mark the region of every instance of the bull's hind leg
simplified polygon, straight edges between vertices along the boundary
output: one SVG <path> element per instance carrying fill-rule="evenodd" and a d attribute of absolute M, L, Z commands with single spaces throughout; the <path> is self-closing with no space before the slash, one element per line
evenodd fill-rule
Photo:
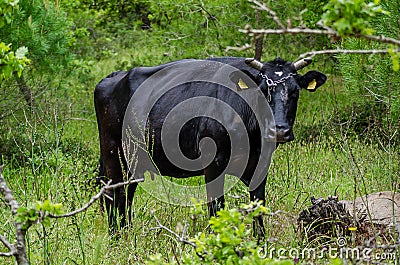
<path fill-rule="evenodd" d="M 124 188 L 124 192 L 125 196 L 123 202 L 124 200 L 125 204 L 122 208 L 127 209 L 126 214 L 125 212 L 122 216 L 121 225 L 123 227 L 130 225 L 132 221 L 133 215 L 133 210 L 132 212 L 133 204 L 132 206 L 134 194 L 136 190 L 138 184 L 136 183 L 132 183 L 134 184 L 130 184 L 128 187 Z"/>
<path fill-rule="evenodd" d="M 110 233 L 113 234 L 120 228 L 126 227 L 131 223 L 132 219 L 132 205 L 134 193 L 137 187 L 137 183 L 133 183 L 127 187 L 118 188 L 112 191 L 106 192 L 105 203 L 108 215 L 108 221 L 109 225 Z"/>
<path fill-rule="evenodd" d="M 104 200 L 108 216 L 109 229 L 111 234 L 114 234 L 118 229 L 126 226 L 130 223 L 131 213 L 131 209 L 134 193 L 138 183 L 133 183 L 128 186 L 124 186 L 111 190 L 107 190 L 105 193 Z M 105 170 L 106 180 L 112 180 L 111 184 L 116 184 L 122 182 L 131 176 L 127 169 L 127 164 L 124 158 L 120 159 L 119 155 L 122 148 L 115 145 L 113 141 L 106 142 L 111 146 L 106 146 L 105 151 L 103 149 L 102 156 Z M 110 149 L 112 151 L 105 152 Z"/>
<path fill-rule="evenodd" d="M 205 170 L 206 189 L 207 193 L 207 203 L 208 209 L 210 216 L 215 216 L 219 210 L 224 208 L 225 204 L 224 193 L 224 175 L 220 176 L 217 169 L 210 166 Z"/>

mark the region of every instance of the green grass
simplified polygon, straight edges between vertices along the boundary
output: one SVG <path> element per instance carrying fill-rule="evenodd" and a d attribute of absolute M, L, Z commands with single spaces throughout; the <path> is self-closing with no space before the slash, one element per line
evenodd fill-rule
<path fill-rule="evenodd" d="M 288 214 L 278 217 L 269 217 L 267 221 L 267 236 L 276 238 L 286 247 L 302 244 L 294 228 L 296 215 L 303 209 L 310 205 L 310 196 L 321 197 L 336 195 L 341 199 L 353 199 L 355 189 L 357 195 L 391 189 L 395 179 L 399 172 L 398 151 L 393 148 L 389 152 L 380 148 L 379 144 L 367 144 L 339 134 L 331 125 L 327 124 L 325 129 L 332 130 L 327 136 L 322 135 L 316 139 L 297 141 L 280 146 L 274 154 L 267 183 L 266 204 L 272 211 L 282 210 Z M 148 256 L 160 252 L 168 259 L 184 251 L 188 251 L 189 247 L 178 244 L 174 238 L 162 231 L 150 229 L 157 226 L 151 212 L 153 211 L 163 224 L 173 229 L 184 224 L 189 225 L 189 235 L 194 236 L 197 232 L 207 230 L 207 216 L 198 216 L 194 219 L 190 208 L 171 205 L 158 201 L 139 188 L 134 199 L 134 210 L 135 214 L 131 228 L 123 232 L 121 238 L 110 240 L 107 231 L 106 215 L 102 213 L 98 204 L 92 207 L 86 212 L 71 218 L 51 221 L 49 226 L 35 225 L 29 230 L 27 238 L 30 256 L 32 264 L 143 264 Z M 59 145 L 48 143 L 54 147 L 49 149 L 33 146 L 29 140 L 14 157 L 3 161 L 6 165 L 4 173 L 10 186 L 21 205 L 29 205 L 38 200 L 49 199 L 63 204 L 66 211 L 74 209 L 85 203 L 95 192 L 87 182 L 94 176 L 98 154 L 98 143 L 96 127 L 93 121 L 93 116 L 89 115 L 85 121 L 66 119 L 60 122 L 64 129 L 59 136 Z M 336 108 L 331 97 L 335 94 L 340 98 L 340 88 L 332 83 L 314 94 L 302 93 L 297 122 L 297 128 L 323 122 Z M 249 201 L 246 187 L 239 182 L 227 195 L 227 206 L 232 208 Z M 13 232 L 12 221 L 3 201 L 0 218 L 2 224 L 1 233 L 12 239 Z M 20 127 L 25 130 L 27 135 L 36 136 L 38 141 L 43 136 L 36 126 L 37 131 L 26 124 Z M 1 264 L 13 264 L 12 259 L 0 258 Z M 48 132 L 45 134 L 55 141 L 55 133 Z M 303 136 L 299 138 L 309 139 Z"/>
<path fill-rule="evenodd" d="M 394 161 L 388 169 L 388 156 L 384 151 L 353 141 L 348 149 L 326 147 L 324 143 L 318 145 L 294 143 L 283 146 L 276 151 L 268 180 L 266 196 L 267 207 L 273 211 L 282 210 L 288 213 L 278 218 L 268 218 L 267 225 L 268 237 L 275 237 L 287 247 L 301 244 L 294 229 L 296 215 L 303 209 L 309 206 L 310 196 L 323 197 L 336 194 L 341 199 L 353 199 L 355 185 L 357 189 L 357 195 L 391 189 L 393 175 L 399 171 L 399 163 Z M 197 232 L 207 229 L 207 216 L 197 216 L 196 220 L 192 219 L 192 213 L 189 207 L 174 206 L 156 200 L 139 188 L 136 194 L 134 204 L 135 214 L 131 228 L 123 232 L 121 238 L 114 240 L 109 239 L 107 231 L 106 217 L 102 214 L 98 205 L 91 208 L 86 212 L 71 218 L 59 220 L 52 220 L 49 226 L 35 225 L 29 230 L 28 237 L 29 253 L 33 264 L 89 264 L 142 264 L 150 254 L 161 253 L 167 258 L 172 258 L 173 252 L 187 251 L 189 247 L 184 247 L 166 233 L 150 229 L 156 226 L 151 211 L 168 227 L 174 229 L 181 224 L 190 226 L 189 235 L 193 236 Z M 62 202 L 66 209 L 74 209 L 87 201 L 94 192 L 85 185 L 86 178 L 81 174 L 89 170 L 80 164 L 78 160 L 71 159 L 67 162 L 60 161 L 60 170 L 57 183 L 51 170 L 41 172 L 36 178 L 30 174 L 25 175 L 19 170 L 11 170 L 6 167 L 4 173 L 10 186 L 22 205 L 38 200 L 40 193 L 42 198 L 51 198 L 55 201 Z M 245 186 L 239 183 L 227 196 L 228 207 L 233 208 L 248 200 Z M 1 218 L 6 225 L 2 227 L 2 232 L 12 237 L 11 218 L 3 206 Z M 348 155 L 350 148 L 355 155 L 355 161 L 360 168 L 356 170 Z M 12 264 L 11 259 L 1 258 L 2 264 Z M 65 159 L 61 153 L 59 159 Z"/>
<path fill-rule="evenodd" d="M 140 32 L 142 38 L 128 48 L 117 47 L 115 54 L 89 66 L 78 68 L 58 90 L 58 102 L 48 95 L 42 97 L 53 100 L 44 101 L 42 112 L 36 115 L 18 113 L 3 122 L 1 140 L 3 153 L 2 162 L 5 166 L 3 174 L 21 205 L 28 206 L 46 199 L 64 204 L 64 211 L 71 211 L 86 203 L 96 192 L 91 181 L 96 175 L 99 146 L 97 127 L 93 104 L 93 90 L 97 82 L 113 71 L 139 65 L 153 65 L 193 54 L 193 50 L 187 53 L 176 47 L 161 44 L 166 41 L 157 36 L 149 41 L 150 32 Z M 310 205 L 310 196 L 323 197 L 336 194 L 341 199 L 351 199 L 355 196 L 382 190 L 398 190 L 398 177 L 400 172 L 399 151 L 394 147 L 384 149 L 378 141 L 366 144 L 333 121 L 343 107 L 350 104 L 339 76 L 329 75 L 327 84 L 314 93 L 302 91 L 299 103 L 295 132 L 297 139 L 293 142 L 280 146 L 274 154 L 266 189 L 266 206 L 273 211 L 281 210 L 286 212 L 278 216 L 266 217 L 267 237 L 276 238 L 281 245 L 288 247 L 303 244 L 295 228 L 296 215 Z M 87 211 L 67 219 L 51 220 L 50 225 L 37 224 L 30 228 L 27 237 L 29 254 L 32 264 L 143 264 L 149 255 L 161 253 L 167 260 L 185 251 L 190 251 L 190 247 L 177 243 L 172 236 L 163 231 L 151 229 L 157 225 L 151 212 L 166 226 L 174 230 L 187 224 L 189 237 L 200 231 L 208 231 L 208 215 L 193 215 L 191 208 L 171 205 L 157 200 L 139 187 L 134 200 L 134 218 L 131 227 L 123 231 L 119 238 L 111 239 L 108 234 L 107 218 L 97 203 Z M 233 208 L 249 201 L 247 188 L 239 182 L 227 195 L 227 207 Z M 11 217 L 5 202 L 1 200 L 0 215 L 0 232 L 12 240 L 14 235 Z M 200 58 L 208 55 L 206 47 L 198 49 L 195 55 Z M 0 264 L 15 264 L 11 258 L 0 257 Z M 200 178 L 183 180 L 190 184 L 204 181 Z M 324 69 L 319 63 L 309 68 Z M 170 56 L 164 56 L 164 52 L 170 52 Z M 0 251 L 7 250 L 1 245 Z"/>

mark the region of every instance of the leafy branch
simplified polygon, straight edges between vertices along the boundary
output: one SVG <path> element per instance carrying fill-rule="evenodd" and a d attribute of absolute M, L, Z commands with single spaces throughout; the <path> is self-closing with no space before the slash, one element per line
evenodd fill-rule
<path fill-rule="evenodd" d="M 251 237 L 252 232 L 250 228 L 253 224 L 254 218 L 265 215 L 274 216 L 284 213 L 282 211 L 271 213 L 263 206 L 261 202 L 254 202 L 248 205 L 244 205 L 239 209 L 226 209 L 219 211 L 217 217 L 212 217 L 209 221 L 210 228 L 212 232 L 208 231 L 200 232 L 192 238 L 188 239 L 186 235 L 186 229 L 183 229 L 182 235 L 163 225 L 156 216 L 152 213 L 157 225 L 149 230 L 159 229 L 166 231 L 178 241 L 191 246 L 195 255 L 186 253 L 166 263 L 165 259 L 159 253 L 148 258 L 147 265 L 166 264 L 164 265 L 181 264 L 195 265 L 202 264 L 253 264 L 257 265 L 266 264 L 293 264 L 293 262 L 286 260 L 275 260 L 262 257 L 263 248 Z M 278 241 L 273 238 L 267 238 L 264 242 L 273 244 Z M 203 211 L 195 204 L 195 212 L 200 213 Z"/>
<path fill-rule="evenodd" d="M 164 230 L 175 237 L 176 238 L 178 242 L 182 242 L 183 243 L 191 246 L 196 249 L 197 247 L 197 245 L 193 242 L 187 239 L 187 236 L 184 234 L 181 236 L 176 232 L 169 228 L 163 225 L 160 221 L 156 216 L 153 211 L 151 213 L 157 224 L 157 226 L 155 227 L 150 228 L 150 230 Z M 185 229 L 184 230 L 185 232 Z"/>
<path fill-rule="evenodd" d="M 17 73 L 18 77 L 21 77 L 23 69 L 30 63 L 29 59 L 24 56 L 28 51 L 27 47 L 19 47 L 15 52 L 11 50 L 11 44 L 7 44 L 3 42 L 0 42 L 0 82 L 5 79 L 9 79 L 13 74 L 13 71 Z M 11 23 L 12 19 L 13 9 L 18 7 L 18 0 L 11 1 L 0 1 L 0 28 L 2 28 L 7 24 Z"/>

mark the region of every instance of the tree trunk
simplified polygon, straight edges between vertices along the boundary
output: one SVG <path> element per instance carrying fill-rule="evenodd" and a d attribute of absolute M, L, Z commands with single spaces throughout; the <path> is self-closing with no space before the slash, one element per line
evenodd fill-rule
<path fill-rule="evenodd" d="M 254 58 L 259 61 L 261 60 L 263 45 L 263 41 L 264 35 L 258 35 L 260 36 L 256 36 L 255 49 L 255 54 Z"/>
<path fill-rule="evenodd" d="M 264 36 L 263 34 L 259 35 L 256 35 L 255 38 L 255 53 L 254 58 L 259 61 L 261 60 L 263 46 L 263 42 Z M 261 21 L 260 12 L 261 11 L 257 10 L 255 16 L 257 25 L 259 26 L 261 25 Z"/>
<path fill-rule="evenodd" d="M 25 80 L 22 74 L 21 77 L 17 78 L 17 83 L 20 91 L 23 95 L 25 100 L 29 106 L 29 107 L 33 107 L 34 105 L 34 101 L 32 92 L 28 85 L 27 85 Z"/>

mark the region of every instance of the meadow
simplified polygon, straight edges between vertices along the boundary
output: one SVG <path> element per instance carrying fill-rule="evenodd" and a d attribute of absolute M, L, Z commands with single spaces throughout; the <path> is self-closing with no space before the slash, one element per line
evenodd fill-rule
<path fill-rule="evenodd" d="M 205 3 L 206 11 L 220 15 L 214 21 L 206 12 L 198 13 L 190 9 L 197 4 L 184 6 L 163 0 L 164 7 L 172 9 L 169 24 L 162 20 L 154 23 L 153 31 L 141 30 L 139 21 L 130 28 L 115 24 L 100 32 L 101 23 L 96 25 L 99 34 L 95 40 L 90 33 L 76 40 L 74 52 L 88 50 L 68 63 L 74 67 L 59 75 L 28 69 L 27 78 L 36 95 L 36 107 L 23 106 L 16 83 L 2 83 L 1 94 L 5 114 L 0 120 L 0 148 L 1 162 L 4 166 L 3 175 L 21 206 L 32 207 L 38 201 L 48 200 L 62 204 L 66 213 L 85 204 L 100 189 L 95 180 L 98 175 L 99 141 L 93 98 L 94 87 L 100 80 L 113 71 L 143 65 L 155 65 L 182 58 L 205 58 L 211 56 L 253 56 L 253 50 L 226 52 L 225 46 L 243 44 L 247 37 L 236 30 L 254 21 L 248 2 L 240 2 L 242 16 L 232 18 L 234 9 L 223 9 L 221 0 L 217 4 Z M 307 245 L 298 233 L 296 220 L 299 212 L 309 206 L 311 197 L 326 197 L 333 195 L 349 200 L 362 195 L 380 191 L 399 191 L 400 159 L 398 127 L 400 121 L 390 111 L 391 105 L 376 106 L 375 101 L 348 88 L 348 81 L 342 73 L 349 63 L 341 57 L 315 57 L 315 62 L 305 70 L 316 69 L 328 75 L 327 83 L 314 93 L 301 92 L 294 130 L 296 140 L 281 146 L 275 151 L 267 180 L 266 207 L 277 215 L 266 216 L 266 238 L 274 240 L 276 246 L 288 248 Z M 96 203 L 86 211 L 69 218 L 51 219 L 47 222 L 35 224 L 29 229 L 26 237 L 28 256 L 32 264 L 144 264 L 149 256 L 160 253 L 165 260 L 175 259 L 183 253 L 191 253 L 191 247 L 181 243 L 167 231 L 158 229 L 155 217 L 164 225 L 175 231 L 181 231 L 183 226 L 188 228 L 188 237 L 194 237 L 198 232 L 209 231 L 208 214 L 195 214 L 192 207 L 181 207 L 157 200 L 138 186 L 133 203 L 134 218 L 131 226 L 122 230 L 119 237 L 111 237 L 108 232 L 107 217 L 100 204 Z M 312 45 L 330 45 L 330 41 L 319 37 L 305 42 L 298 36 L 274 36 L 265 40 L 263 60 L 271 60 L 278 56 L 293 61 L 301 53 L 312 49 Z M 81 17 L 72 14 L 72 5 L 61 6 L 79 28 L 89 28 L 104 10 L 94 14 L 80 6 Z M 227 208 L 232 209 L 249 202 L 248 189 L 239 181 L 227 195 Z M 12 241 L 14 233 L 13 218 L 3 198 L 0 202 L 0 233 Z M 392 105 L 398 104 L 398 86 L 397 79 L 390 81 L 393 93 Z M 296 3 L 287 16 L 296 13 L 304 4 L 292 1 Z M 190 185 L 194 185 L 203 180 L 199 177 L 183 180 Z M 0 264 L 16 264 L 12 258 L 0 257 Z M 191 15 L 174 17 L 174 12 L 179 8 Z M 365 70 L 361 64 L 350 66 L 359 71 Z M 200 26 L 202 20 L 200 37 L 195 35 Z M 278 10 L 285 10 L 281 5 L 275 4 Z M 391 68 L 389 58 L 384 67 Z M 6 252 L 5 246 L 0 246 L 0 252 Z M 174 35 L 171 28 L 180 33 Z M 89 19 L 83 22 L 85 14 Z M 19 103 L 9 104 L 17 99 Z M 354 57 L 356 62 L 362 57 Z"/>

